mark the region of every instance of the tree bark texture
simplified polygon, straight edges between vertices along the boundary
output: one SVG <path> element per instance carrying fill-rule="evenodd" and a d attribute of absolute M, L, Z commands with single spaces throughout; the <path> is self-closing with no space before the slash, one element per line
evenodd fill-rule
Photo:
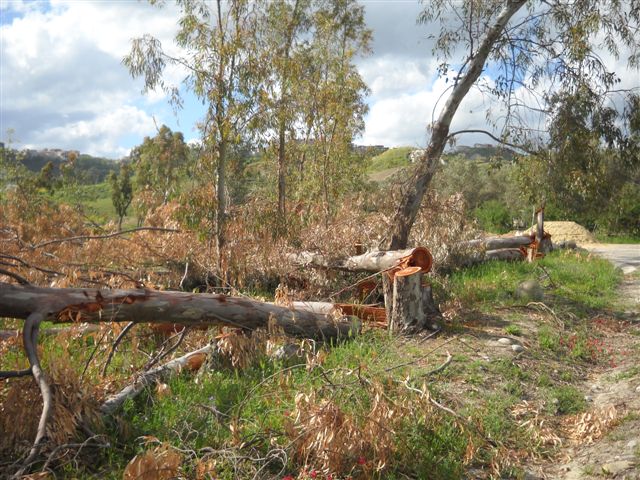
<path fill-rule="evenodd" d="M 544 231 L 544 207 L 541 207 L 536 213 L 536 230 L 535 239 L 537 243 L 537 251 L 543 254 L 549 253 L 553 248 L 550 235 Z"/>
<path fill-rule="evenodd" d="M 271 318 L 288 335 L 324 339 L 331 339 L 348 336 L 351 331 L 359 331 L 360 324 L 350 319 L 335 320 L 331 315 L 315 313 L 304 309 L 287 308 L 245 298 L 211 294 L 197 294 L 182 292 L 163 292 L 144 289 L 130 290 L 62 289 L 0 283 L 0 317 L 20 318 L 25 319 L 34 312 L 42 312 L 45 319 L 56 323 L 77 322 L 97 323 L 115 321 L 127 321 L 155 323 L 173 323 L 187 326 L 222 325 L 250 330 L 267 327 Z"/>
<path fill-rule="evenodd" d="M 422 275 L 421 270 L 417 267 L 411 267 L 396 273 L 393 288 L 393 301 L 392 312 L 389 324 L 390 330 L 395 331 L 420 330 L 426 326 L 426 315 L 423 308 Z"/>
<path fill-rule="evenodd" d="M 472 240 L 459 243 L 460 246 L 464 246 L 472 248 L 483 248 L 487 250 L 494 250 L 506 248 L 517 248 L 529 245 L 533 242 L 533 238 L 528 235 L 521 235 L 523 236 L 501 237 L 490 237 Z"/>
<path fill-rule="evenodd" d="M 520 249 L 516 248 L 504 248 L 506 249 L 489 250 L 485 252 L 485 260 L 502 260 L 515 261 L 524 260 L 527 254 Z"/>
<path fill-rule="evenodd" d="M 467 71 L 455 85 L 443 109 L 433 127 L 430 141 L 416 169 L 410 184 L 404 193 L 394 217 L 389 247 L 390 251 L 406 248 L 410 232 L 420 207 L 425 193 L 432 179 L 447 141 L 451 122 L 460 104 L 472 86 L 482 73 L 486 61 L 490 53 L 511 17 L 525 4 L 527 0 L 508 0 L 498 16 L 494 24 L 487 32 L 483 38 L 476 52 L 473 52 Z"/>
<path fill-rule="evenodd" d="M 416 247 L 416 248 L 392 251 L 374 251 L 334 261 L 330 261 L 327 257 L 319 253 L 307 252 L 303 252 L 295 254 L 291 254 L 287 257 L 295 263 L 307 266 L 350 271 L 361 271 L 378 272 L 395 268 L 403 268 L 413 266 L 419 266 L 424 273 L 430 271 L 433 263 L 433 259 L 429 250 L 423 247 Z"/>

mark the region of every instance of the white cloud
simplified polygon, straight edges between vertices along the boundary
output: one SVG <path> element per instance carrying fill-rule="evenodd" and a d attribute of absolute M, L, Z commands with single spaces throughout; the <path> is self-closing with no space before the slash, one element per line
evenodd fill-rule
<path fill-rule="evenodd" d="M 358 69 L 363 79 L 370 89 L 373 101 L 408 93 L 413 93 L 425 89 L 432 83 L 436 76 L 436 63 L 429 59 L 397 57 L 391 54 L 367 59 L 360 62 Z"/>
<path fill-rule="evenodd" d="M 155 125 L 152 117 L 145 112 L 133 106 L 123 106 L 89 120 L 83 120 L 73 121 L 61 126 L 54 127 L 32 133 L 35 145 L 61 145 L 67 148 L 78 149 L 83 152 L 87 152 L 99 156 L 110 156 L 114 154 L 124 156 L 129 153 L 129 149 L 124 147 L 119 143 L 122 137 L 128 135 L 137 135 L 141 137 L 154 131 Z"/>
<path fill-rule="evenodd" d="M 166 94 L 157 90 L 148 95 L 144 111 L 135 105 L 141 102 L 142 80 L 132 80 L 120 60 L 129 51 L 131 39 L 148 32 L 158 37 L 172 54 L 178 53 L 172 42 L 176 27 L 176 16 L 171 8 L 159 9 L 142 2 L 91 2 L 87 1 L 13 2 L 9 6 L 3 5 L 0 33 L 1 130 L 3 136 L 7 128 L 15 128 L 15 135 L 23 144 L 38 147 L 75 148 L 87 153 L 114 156 L 120 155 L 128 149 L 121 144 L 125 135 L 154 133 L 152 114 L 164 123 L 166 115 Z M 177 67 L 168 72 L 169 81 L 179 82 L 184 75 Z"/>

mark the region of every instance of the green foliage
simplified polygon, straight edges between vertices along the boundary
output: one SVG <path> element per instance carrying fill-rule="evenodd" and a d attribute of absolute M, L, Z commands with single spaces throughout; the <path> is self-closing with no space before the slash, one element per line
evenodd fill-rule
<path fill-rule="evenodd" d="M 570 92 L 562 92 L 551 97 L 551 108 L 553 112 L 548 149 L 536 156 L 523 159 L 520 169 L 519 180 L 530 201 L 542 196 L 548 200 L 550 219 L 570 219 L 591 228 L 597 227 L 615 233 L 624 232 L 637 235 L 640 230 L 640 188 L 637 184 L 640 180 L 640 138 L 630 106 L 638 104 L 637 96 L 627 97 L 627 111 L 617 111 L 607 105 L 601 96 L 582 87 Z"/>
<path fill-rule="evenodd" d="M 560 335 L 550 327 L 547 325 L 541 325 L 537 333 L 538 339 L 538 343 L 540 348 L 554 352 L 559 351 L 560 347 Z"/>
<path fill-rule="evenodd" d="M 166 203 L 176 192 L 179 174 L 187 168 L 188 150 L 182 132 L 174 132 L 163 124 L 154 138 L 145 137 L 142 144 L 134 149 L 131 155 L 136 174 L 136 182 L 138 189 L 150 191 L 153 195 L 155 205 L 147 205 L 147 208 Z M 121 166 L 120 177 L 124 174 Z"/>
<path fill-rule="evenodd" d="M 494 233 L 506 233 L 511 229 L 512 223 L 512 218 L 507 206 L 497 200 L 490 200 L 483 203 L 474 210 L 474 215 L 483 230 Z"/>
<path fill-rule="evenodd" d="M 452 418 L 445 418 L 436 423 L 423 417 L 418 419 L 407 418 L 402 427 L 397 433 L 398 437 L 402 439 L 401 447 L 398 453 L 397 464 L 405 466 L 404 471 L 411 471 L 416 478 L 458 479 L 464 477 L 464 465 L 462 460 L 468 445 L 468 437 L 461 435 Z"/>
<path fill-rule="evenodd" d="M 487 262 L 455 272 L 450 278 L 451 294 L 466 303 L 490 306 L 497 304 L 511 304 L 517 302 L 514 293 L 517 285 L 528 279 L 537 277 L 549 279 L 554 283 L 545 285 L 545 291 L 561 295 L 571 301 L 571 308 L 577 313 L 583 315 L 591 309 L 601 308 L 611 303 L 616 294 L 616 287 L 621 279 L 621 274 L 609 261 L 574 252 L 552 252 L 536 263 L 518 262 L 505 262 L 499 261 Z"/>
<path fill-rule="evenodd" d="M 442 166 L 436 174 L 434 181 L 434 185 L 437 191 L 445 195 L 462 194 L 470 213 L 484 230 L 495 233 L 503 233 L 509 231 L 512 227 L 514 222 L 521 224 L 529 219 L 531 212 L 529 208 L 529 200 L 521 194 L 515 175 L 517 171 L 515 164 L 501 159 L 490 160 L 486 157 L 483 161 L 471 160 L 460 154 L 447 157 L 446 164 Z"/>
<path fill-rule="evenodd" d="M 507 325 L 504 330 L 505 330 L 505 333 L 511 335 L 518 336 L 522 335 L 522 331 L 520 327 L 518 325 L 512 324 L 511 325 Z"/>
<path fill-rule="evenodd" d="M 122 221 L 125 216 L 133 198 L 133 190 L 131 182 L 131 178 L 132 174 L 130 166 L 123 162 L 120 167 L 120 172 L 117 176 L 113 171 L 108 179 L 112 190 L 112 202 L 118 216 L 118 229 L 120 230 L 122 226 Z"/>

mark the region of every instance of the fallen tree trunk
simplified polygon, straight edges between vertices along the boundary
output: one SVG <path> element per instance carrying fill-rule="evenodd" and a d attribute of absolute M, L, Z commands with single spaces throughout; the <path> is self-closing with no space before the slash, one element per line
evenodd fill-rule
<path fill-rule="evenodd" d="M 506 249 L 490 250 L 485 252 L 485 260 L 502 260 L 513 261 L 522 260 L 526 257 L 526 253 L 520 249 L 516 248 L 504 248 Z"/>
<path fill-rule="evenodd" d="M 483 248 L 486 250 L 495 250 L 507 248 L 518 248 L 522 246 L 530 245 L 533 241 L 533 237 L 526 235 L 521 236 L 505 237 L 490 237 L 461 242 L 458 244 L 459 246 L 475 248 Z"/>
<path fill-rule="evenodd" d="M 184 292 L 171 292 L 142 289 L 126 290 L 62 289 L 0 283 L 0 317 L 26 319 L 32 312 L 41 312 L 46 320 L 56 323 L 81 322 L 93 323 L 131 321 L 138 323 L 165 323 L 189 326 L 222 325 L 249 330 L 268 327 L 270 318 L 289 335 L 323 339 L 329 339 L 348 336 L 350 331 L 359 329 L 359 324 L 351 321 L 337 321 L 330 315 L 302 309 L 288 308 L 245 298 L 211 294 L 196 294 Z"/>
<path fill-rule="evenodd" d="M 9 378 L 32 375 L 40 388 L 43 401 L 43 407 L 33 445 L 16 476 L 22 475 L 38 456 L 46 437 L 46 427 L 53 413 L 51 388 L 41 367 L 37 347 L 40 323 L 47 320 L 57 323 L 69 323 L 82 322 L 93 323 L 127 321 L 135 322 L 181 324 L 186 326 L 223 325 L 249 330 L 268 327 L 273 320 L 286 334 L 322 339 L 346 338 L 354 331 L 360 330 L 360 321 L 336 321 L 331 315 L 319 314 L 305 310 L 296 310 L 244 298 L 219 295 L 153 291 L 145 289 L 127 290 L 65 289 L 37 287 L 29 284 L 14 285 L 0 282 L 0 317 L 24 319 L 23 340 L 30 368 L 18 371 L 0 372 L 0 378 Z M 134 386 L 133 390 L 142 387 Z"/>
<path fill-rule="evenodd" d="M 101 407 L 101 412 L 106 415 L 110 415 L 120 408 L 127 399 L 133 398 L 143 391 L 146 387 L 150 386 L 161 380 L 165 381 L 171 376 L 179 372 L 184 369 L 189 370 L 195 370 L 199 369 L 203 362 L 205 357 L 214 351 L 214 345 L 209 345 L 172 360 L 160 366 L 146 372 L 141 375 L 131 384 L 126 387 L 116 394 L 112 395 L 105 400 Z"/>
<path fill-rule="evenodd" d="M 293 262 L 300 265 L 331 269 L 343 270 L 356 272 L 360 271 L 377 272 L 386 270 L 397 267 L 402 268 L 414 266 L 421 267 L 422 271 L 426 272 L 430 271 L 433 261 L 432 256 L 428 249 L 421 247 L 417 247 L 412 249 L 388 251 L 373 251 L 358 255 L 332 261 L 322 254 L 310 252 L 303 252 L 288 255 L 288 259 Z"/>

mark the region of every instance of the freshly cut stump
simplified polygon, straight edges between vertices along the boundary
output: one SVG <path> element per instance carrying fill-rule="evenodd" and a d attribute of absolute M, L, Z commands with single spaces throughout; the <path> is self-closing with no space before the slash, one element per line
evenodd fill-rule
<path fill-rule="evenodd" d="M 422 286 L 422 268 L 417 267 L 409 267 L 396 272 L 393 287 L 393 302 L 390 329 L 403 331 L 410 330 L 418 330 L 426 327 L 426 315 L 424 310 L 424 306 Z"/>

